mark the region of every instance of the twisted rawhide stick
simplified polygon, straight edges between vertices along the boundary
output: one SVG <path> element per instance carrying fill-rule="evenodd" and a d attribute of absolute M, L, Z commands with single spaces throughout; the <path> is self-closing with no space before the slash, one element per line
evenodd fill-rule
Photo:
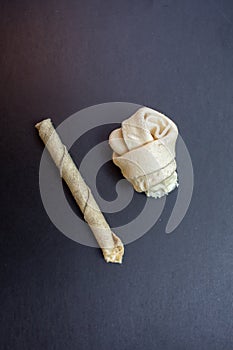
<path fill-rule="evenodd" d="M 68 186 L 76 202 L 80 208 L 84 216 L 85 221 L 87 222 L 93 233 L 103 253 L 106 262 L 121 263 L 124 252 L 124 247 L 121 241 L 111 230 L 99 208 L 92 194 L 90 189 L 86 184 L 68 152 L 65 146 L 63 145 L 59 136 L 54 128 L 50 119 L 45 119 L 34 126 L 38 129 L 40 136 L 47 148 L 53 160 L 60 171 L 60 174 Z"/>

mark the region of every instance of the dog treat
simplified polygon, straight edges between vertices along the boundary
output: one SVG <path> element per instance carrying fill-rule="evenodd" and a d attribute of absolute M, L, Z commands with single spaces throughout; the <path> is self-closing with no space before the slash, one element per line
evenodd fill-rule
<path fill-rule="evenodd" d="M 109 144 L 113 151 L 112 161 L 120 168 L 123 175 L 127 180 L 131 182 L 135 190 L 139 192 L 145 192 L 147 196 L 159 198 L 169 193 L 178 186 L 175 156 L 175 146 L 178 134 L 178 129 L 174 122 L 164 115 L 152 109 L 145 107 L 141 107 L 134 115 L 122 122 L 121 128 L 114 130 L 109 137 Z"/>
<path fill-rule="evenodd" d="M 38 129 L 40 136 L 47 148 L 52 158 L 59 170 L 61 176 L 67 184 L 75 200 L 83 213 L 85 221 L 87 222 L 95 237 L 103 253 L 106 262 L 121 263 L 124 252 L 124 247 L 119 237 L 116 236 L 111 230 L 96 202 L 92 194 L 90 189 L 86 184 L 83 179 L 66 148 L 62 143 L 60 138 L 53 126 L 50 119 L 45 119 L 34 126 Z"/>

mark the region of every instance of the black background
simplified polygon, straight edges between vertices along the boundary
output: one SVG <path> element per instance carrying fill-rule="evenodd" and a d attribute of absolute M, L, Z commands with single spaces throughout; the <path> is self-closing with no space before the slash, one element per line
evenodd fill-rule
<path fill-rule="evenodd" d="M 233 56 L 233 1 L 148 0 L 142 1 L 48 1 L 25 0 L 21 1 L 0 1 L 1 96 L 1 184 L 1 255 L 0 266 L 1 326 L 0 349 L 57 349 L 91 349 L 226 350 L 233 348 L 233 272 L 232 168 Z M 124 101 L 147 105 L 163 112 L 176 121 L 192 157 L 194 169 L 195 188 L 190 208 L 184 220 L 172 235 L 166 235 L 164 231 L 176 193 L 171 194 L 160 221 L 145 236 L 126 247 L 125 257 L 123 266 L 106 264 L 98 250 L 82 246 L 68 239 L 53 226 L 44 210 L 40 197 L 38 181 L 38 168 L 43 147 L 33 125 L 43 117 L 52 117 L 56 126 L 74 112 L 91 105 L 113 101 Z"/>

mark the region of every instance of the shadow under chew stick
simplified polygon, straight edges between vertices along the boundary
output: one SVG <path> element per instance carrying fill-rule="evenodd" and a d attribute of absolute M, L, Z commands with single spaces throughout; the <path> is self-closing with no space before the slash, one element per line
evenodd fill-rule
<path fill-rule="evenodd" d="M 34 125 L 38 130 L 39 134 L 57 167 L 59 168 L 61 177 L 62 177 L 68 186 L 76 202 L 80 208 L 84 216 L 85 221 L 87 222 L 95 237 L 103 253 L 106 262 L 121 263 L 124 252 L 124 247 L 119 237 L 116 236 L 111 230 L 96 202 L 92 194 L 90 189 L 84 181 L 66 148 L 62 143 L 60 138 L 52 124 L 51 119 L 46 119 Z"/>

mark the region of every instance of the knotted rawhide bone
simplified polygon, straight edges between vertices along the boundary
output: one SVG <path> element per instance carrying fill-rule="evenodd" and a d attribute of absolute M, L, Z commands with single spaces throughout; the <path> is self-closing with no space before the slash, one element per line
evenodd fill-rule
<path fill-rule="evenodd" d="M 119 237 L 116 236 L 111 230 L 96 202 L 92 194 L 90 189 L 86 184 L 66 148 L 62 143 L 60 138 L 52 124 L 51 119 L 46 119 L 34 125 L 38 130 L 39 134 L 60 172 L 60 174 L 68 186 L 76 202 L 80 208 L 84 216 L 85 221 L 87 222 L 95 237 L 103 253 L 106 262 L 121 263 L 124 252 L 124 247 Z"/>
<path fill-rule="evenodd" d="M 146 107 L 142 107 L 133 115 L 129 118 L 123 121 L 120 128 L 115 130 L 110 134 L 109 143 L 113 151 L 112 161 L 121 169 L 122 173 L 127 180 L 131 182 L 137 192 L 144 192 L 149 196 L 156 198 L 162 197 L 170 192 L 178 186 L 175 156 L 175 146 L 178 134 L 178 129 L 174 122 L 164 115 L 152 109 Z"/>

